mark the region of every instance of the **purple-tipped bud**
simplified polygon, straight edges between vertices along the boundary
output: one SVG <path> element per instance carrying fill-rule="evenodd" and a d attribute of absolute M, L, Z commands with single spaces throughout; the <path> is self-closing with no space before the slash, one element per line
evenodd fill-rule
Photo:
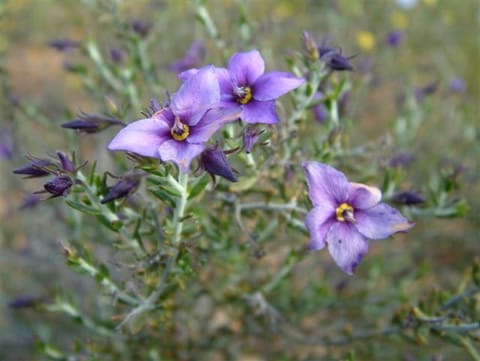
<path fill-rule="evenodd" d="M 60 161 L 62 169 L 67 172 L 74 173 L 76 172 L 76 168 L 73 162 L 69 159 L 67 155 L 59 151 L 56 152 L 56 153 Z"/>
<path fill-rule="evenodd" d="M 114 200 L 126 197 L 135 191 L 138 187 L 140 183 L 141 175 L 137 174 L 125 176 L 109 189 L 105 197 L 102 199 L 101 203 L 105 204 Z"/>
<path fill-rule="evenodd" d="M 318 60 L 320 56 L 318 48 L 318 46 L 315 40 L 311 35 L 311 34 L 306 31 L 304 31 L 302 39 L 303 48 L 306 56 L 310 61 L 314 61 Z"/>
<path fill-rule="evenodd" d="M 202 153 L 200 161 L 202 166 L 206 171 L 212 175 L 217 175 L 222 177 L 232 182 L 236 182 L 237 178 L 234 173 L 223 151 L 216 147 L 212 149 L 207 149 Z"/>
<path fill-rule="evenodd" d="M 402 32 L 398 30 L 393 30 L 395 31 L 392 31 L 386 36 L 385 43 L 389 46 L 393 48 L 397 48 L 402 42 L 404 37 Z"/>
<path fill-rule="evenodd" d="M 30 178 L 41 177 L 46 176 L 51 174 L 51 170 L 48 168 L 55 164 L 46 159 L 34 159 L 31 163 L 19 168 L 13 170 L 13 173 L 27 176 L 24 178 Z"/>
<path fill-rule="evenodd" d="M 206 54 L 206 50 L 201 41 L 194 41 L 191 45 L 187 51 L 183 59 L 178 60 L 172 63 L 170 67 L 170 70 L 176 73 L 180 73 L 193 68 L 197 67 L 201 65 L 204 59 Z"/>
<path fill-rule="evenodd" d="M 64 128 L 77 130 L 77 131 L 89 134 L 99 132 L 111 126 L 116 125 L 126 125 L 118 119 L 112 117 L 100 116 L 100 115 L 81 113 L 78 120 L 76 119 L 70 122 L 64 123 L 61 126 Z"/>
<path fill-rule="evenodd" d="M 260 130 L 253 126 L 248 126 L 244 129 L 243 136 L 243 142 L 246 153 L 250 153 L 258 140 L 260 136 L 264 131 L 265 130 Z"/>
<path fill-rule="evenodd" d="M 81 46 L 80 42 L 65 38 L 61 39 L 54 39 L 47 43 L 47 45 L 61 52 L 67 52 L 75 49 Z"/>
<path fill-rule="evenodd" d="M 118 48 L 111 48 L 110 51 L 110 56 L 113 62 L 117 64 L 122 64 L 125 60 L 125 53 L 122 49 Z"/>
<path fill-rule="evenodd" d="M 397 204 L 410 205 L 415 205 L 422 204 L 425 202 L 424 198 L 420 195 L 412 191 L 402 191 L 395 193 L 392 197 L 392 201 Z"/>
<path fill-rule="evenodd" d="M 73 183 L 72 179 L 68 176 L 64 175 L 61 175 L 56 177 L 50 181 L 44 184 L 44 188 L 46 192 L 50 193 L 52 196 L 52 198 L 55 197 L 66 195 L 69 191 L 73 184 Z"/>
<path fill-rule="evenodd" d="M 135 20 L 131 25 L 131 27 L 132 31 L 138 35 L 143 38 L 147 36 L 149 33 L 152 27 L 152 23 L 147 21 Z"/>

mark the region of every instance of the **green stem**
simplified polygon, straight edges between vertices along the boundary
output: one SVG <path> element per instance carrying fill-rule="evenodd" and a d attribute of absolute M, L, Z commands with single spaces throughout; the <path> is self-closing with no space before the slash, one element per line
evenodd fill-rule
<path fill-rule="evenodd" d="M 247 203 L 238 205 L 241 211 L 249 209 L 261 209 L 275 211 L 296 211 L 300 213 L 306 214 L 309 212 L 303 208 L 298 207 L 296 203 L 281 204 L 273 203 L 268 203 L 256 202 L 254 203 Z"/>
<path fill-rule="evenodd" d="M 178 247 L 181 241 L 181 236 L 183 228 L 183 220 L 188 198 L 188 173 L 185 173 L 180 170 L 178 183 L 180 186 L 178 190 L 180 194 L 176 202 L 175 212 L 173 218 L 173 231 L 172 244 L 174 248 L 168 256 L 167 263 L 162 275 L 156 285 L 154 290 L 144 301 L 141 305 L 134 309 L 129 313 L 118 327 L 120 328 L 131 319 L 136 317 L 150 310 L 154 309 L 156 303 L 163 293 L 167 285 L 167 280 L 175 265 L 179 252 Z"/>

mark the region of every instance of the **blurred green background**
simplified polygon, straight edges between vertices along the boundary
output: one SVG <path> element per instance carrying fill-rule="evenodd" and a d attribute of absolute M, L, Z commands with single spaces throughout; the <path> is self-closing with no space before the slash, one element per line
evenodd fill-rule
<path fill-rule="evenodd" d="M 327 297 L 341 281 L 347 283 L 344 299 L 358 290 L 378 295 L 376 300 L 392 312 L 404 302 L 423 299 L 434 289 L 456 289 L 467 267 L 480 252 L 480 182 L 479 110 L 480 98 L 480 8 L 477 0 L 418 0 L 409 8 L 394 0 L 320 0 L 290 1 L 282 0 L 240 1 L 212 0 L 205 2 L 228 49 L 260 49 L 267 60 L 267 69 L 286 69 L 285 59 L 301 49 L 301 34 L 306 29 L 319 41 L 329 38 L 331 45 L 340 46 L 345 55 L 357 55 L 351 60 L 357 71 L 345 75 L 353 84 L 345 114 L 352 122 L 354 131 L 350 136 L 353 145 L 388 139 L 402 114 L 398 104 L 415 89 L 436 83 L 436 90 L 420 102 L 422 122 L 416 131 L 414 148 L 406 149 L 417 159 L 405 171 L 411 189 L 427 192 L 431 169 L 448 172 L 460 167 L 458 197 L 468 198 L 470 211 L 464 218 L 441 220 L 425 217 L 417 219 L 417 227 L 407 236 L 375 244 L 356 278 L 343 278 L 324 268 L 314 258 L 327 262 L 328 254 L 317 253 L 295 271 L 294 279 L 301 283 L 310 282 L 310 293 L 304 291 L 315 303 L 304 305 L 300 316 L 324 307 L 321 297 Z M 123 45 L 114 25 L 117 17 L 129 22 L 140 20 L 153 23 L 150 43 L 153 65 L 166 89 L 175 89 L 179 83 L 174 74 L 168 70 L 170 64 L 184 55 L 193 40 L 203 39 L 207 50 L 206 63 L 223 63 L 222 56 L 197 22 L 190 1 L 4 0 L 0 2 L 0 59 L 1 63 L 0 142 L 9 147 L 11 153 L 2 155 L 0 163 L 0 360 L 33 360 L 33 344 L 36 337 L 53 338 L 66 347 L 83 333 L 81 329 L 61 315 L 39 313 L 32 309 L 16 310 L 8 307 L 9 302 L 22 296 L 45 297 L 62 287 L 83 300 L 85 309 L 91 306 L 90 297 L 95 294 L 93 282 L 85 281 L 65 267 L 60 243 L 68 237 L 68 225 L 61 222 L 63 207 L 60 200 L 53 200 L 32 209 L 19 209 L 25 194 L 41 188 L 41 182 L 14 177 L 11 170 L 25 163 L 24 154 L 54 154 L 56 149 L 71 150 L 99 159 L 99 168 L 108 169 L 109 159 L 105 147 L 114 130 L 89 137 L 72 135 L 58 126 L 80 111 L 98 113 L 103 111 L 75 75 L 65 70 L 65 63 L 87 63 L 76 50 L 64 54 L 46 45 L 51 39 L 66 38 L 84 42 L 91 37 L 98 42 L 107 60 L 110 49 Z M 468 360 L 461 349 L 433 341 L 429 346 L 392 344 L 386 346 L 380 341 L 356 346 L 360 361 L 372 349 L 386 349 L 407 360 L 429 360 L 441 354 L 444 360 Z M 341 313 L 342 304 L 336 305 L 330 317 L 311 317 L 306 327 L 321 327 L 323 322 L 346 324 L 355 323 L 355 317 L 370 317 L 371 324 L 383 323 L 385 315 L 377 315 L 367 302 L 356 315 L 352 310 L 356 299 L 344 305 L 350 311 Z M 245 344 L 244 360 L 265 360 L 261 340 Z M 317 354 L 339 359 L 348 348 L 338 348 L 328 351 L 320 347 Z M 386 38 L 393 31 L 400 31 L 403 37 L 398 47 L 388 46 Z M 140 94 L 141 105 L 147 107 L 150 98 L 161 100 L 165 94 Z M 451 89 L 454 77 L 464 81 L 464 90 Z M 296 358 L 311 352 L 314 346 L 296 349 Z M 312 132 L 322 132 L 322 126 L 310 118 Z M 16 111 L 17 102 L 30 105 L 27 112 Z M 112 3 L 117 4 L 118 14 L 109 13 Z M 249 30 L 241 27 L 242 16 L 250 25 Z M 385 162 L 381 154 L 374 162 Z M 306 282 L 304 274 L 315 275 Z M 132 120 L 140 117 L 138 108 Z"/>

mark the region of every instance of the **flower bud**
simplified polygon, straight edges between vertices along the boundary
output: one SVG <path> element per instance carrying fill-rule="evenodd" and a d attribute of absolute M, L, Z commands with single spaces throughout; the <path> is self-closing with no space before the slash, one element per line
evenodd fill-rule
<path fill-rule="evenodd" d="M 243 142 L 246 153 L 250 153 L 258 140 L 260 136 L 264 131 L 265 130 L 260 130 L 255 127 L 249 126 L 248 126 L 244 129 L 243 136 Z"/>
<path fill-rule="evenodd" d="M 13 170 L 14 175 L 15 174 L 25 175 L 25 178 L 30 178 L 41 177 L 46 176 L 51 174 L 51 172 L 48 168 L 55 164 L 46 159 L 33 159 L 31 163 L 19 168 Z"/>
<path fill-rule="evenodd" d="M 46 192 L 50 193 L 52 196 L 51 198 L 55 197 L 62 196 L 68 193 L 73 184 L 73 183 L 72 179 L 68 176 L 62 175 L 56 177 L 50 181 L 44 184 L 44 188 Z"/>
<path fill-rule="evenodd" d="M 64 123 L 61 126 L 64 128 L 77 130 L 77 131 L 89 134 L 98 132 L 103 130 L 113 125 L 126 125 L 118 119 L 112 117 L 100 116 L 100 115 L 81 113 L 79 118 L 74 120 L 70 122 Z"/>
<path fill-rule="evenodd" d="M 61 39 L 55 39 L 48 42 L 47 45 L 55 49 L 60 52 L 67 52 L 75 49 L 81 46 L 80 42 L 65 38 Z"/>
<path fill-rule="evenodd" d="M 420 195 L 412 191 L 402 191 L 396 193 L 392 196 L 392 200 L 394 203 L 408 205 L 415 205 L 422 204 L 425 202 L 424 198 Z"/>
<path fill-rule="evenodd" d="M 59 151 L 56 152 L 56 153 L 60 161 L 62 169 L 67 172 L 71 173 L 75 173 L 76 172 L 76 168 L 73 162 L 69 159 L 67 155 Z"/>
<path fill-rule="evenodd" d="M 232 182 L 236 182 L 237 178 L 234 173 L 223 151 L 216 147 L 211 149 L 207 149 L 202 153 L 200 161 L 202 166 L 209 174 L 214 175 L 218 175 Z"/>
<path fill-rule="evenodd" d="M 107 193 L 100 203 L 104 204 L 112 201 L 117 199 L 127 197 L 137 189 L 140 183 L 141 176 L 138 174 L 131 175 L 125 176 L 114 185 L 110 188 L 109 188 Z"/>
<path fill-rule="evenodd" d="M 318 46 L 315 40 L 311 35 L 311 34 L 306 31 L 304 31 L 302 40 L 305 53 L 307 57 L 310 61 L 315 61 L 319 59 L 319 55 Z"/>

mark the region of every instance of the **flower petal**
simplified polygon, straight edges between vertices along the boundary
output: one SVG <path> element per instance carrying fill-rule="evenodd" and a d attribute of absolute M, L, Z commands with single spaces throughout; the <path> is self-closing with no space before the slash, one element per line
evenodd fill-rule
<path fill-rule="evenodd" d="M 192 76 L 198 73 L 199 69 L 196 68 L 192 68 L 181 72 L 177 74 L 177 76 L 180 80 L 184 82 Z"/>
<path fill-rule="evenodd" d="M 270 72 L 261 76 L 257 79 L 252 87 L 253 98 L 260 101 L 264 101 L 273 100 L 281 96 L 298 87 L 305 82 L 305 79 L 296 77 L 289 73 L 285 72 Z"/>
<path fill-rule="evenodd" d="M 159 157 L 158 152 L 158 147 L 164 142 L 171 138 L 169 125 L 163 117 L 154 117 L 140 120 L 131 123 L 119 131 L 116 136 L 112 139 L 107 148 L 110 150 L 121 150 L 131 152 L 150 157 Z"/>
<path fill-rule="evenodd" d="M 380 189 L 362 184 L 358 183 L 350 182 L 350 187 L 349 192 L 348 199 L 347 203 L 353 206 L 354 209 L 367 209 L 372 207 L 376 205 L 380 202 L 382 195 Z"/>
<path fill-rule="evenodd" d="M 215 132 L 225 124 L 238 119 L 242 111 L 241 106 L 232 106 L 234 107 L 222 108 L 216 108 L 209 110 L 199 122 L 194 126 L 190 127 L 190 134 L 187 138 L 188 143 L 203 143 L 208 141 Z"/>
<path fill-rule="evenodd" d="M 191 161 L 202 152 L 204 148 L 204 144 L 192 144 L 185 141 L 178 141 L 171 139 L 161 144 L 158 148 L 158 152 L 162 161 L 166 162 L 168 161 L 172 161 L 176 163 L 183 172 L 188 172 Z"/>
<path fill-rule="evenodd" d="M 415 225 L 409 222 L 400 212 L 384 203 L 381 203 L 373 207 L 365 210 L 355 212 L 355 217 L 356 221 L 355 225 L 359 232 L 363 234 L 366 237 L 372 239 L 384 239 L 398 232 L 405 232 L 411 229 Z"/>
<path fill-rule="evenodd" d="M 356 230 L 350 223 L 342 222 L 338 222 L 331 226 L 327 234 L 326 241 L 328 244 L 329 251 L 332 257 L 340 268 L 349 275 L 353 275 L 355 269 L 368 251 L 368 239 Z"/>
<path fill-rule="evenodd" d="M 325 164 L 313 161 L 308 161 L 303 163 L 303 165 L 306 175 L 310 199 L 315 207 L 320 206 L 324 207 L 327 206 L 336 208 L 343 202 L 347 201 L 347 197 L 349 188 L 349 183 L 344 174 Z"/>
<path fill-rule="evenodd" d="M 171 107 L 174 113 L 179 116 L 182 122 L 192 125 L 196 124 L 206 110 L 214 106 L 220 99 L 220 90 L 214 66 L 207 66 L 198 70 L 198 72 L 189 76 L 180 88 L 177 93 L 173 95 Z"/>
<path fill-rule="evenodd" d="M 228 65 L 228 69 L 232 77 L 235 81 L 237 86 L 244 86 L 248 85 L 250 86 L 264 73 L 265 65 L 264 61 L 261 55 L 258 50 L 251 50 L 253 51 L 238 53 L 234 54 L 231 58 Z"/>
<path fill-rule="evenodd" d="M 310 234 L 310 244 L 309 246 L 310 250 L 319 250 L 324 248 L 326 239 L 327 232 L 335 221 L 333 217 L 335 213 L 335 209 L 327 206 L 328 207 L 316 207 L 311 210 L 307 215 L 305 220 L 305 224 Z"/>
<path fill-rule="evenodd" d="M 262 102 L 251 100 L 250 102 L 244 105 L 241 117 L 243 121 L 252 124 L 260 123 L 271 124 L 275 124 L 279 122 L 279 119 L 276 110 L 275 101 L 270 101 Z"/>
<path fill-rule="evenodd" d="M 215 68 L 215 72 L 219 83 L 221 98 L 223 101 L 226 97 L 229 100 L 234 100 L 233 91 L 233 87 L 231 77 L 229 71 L 225 68 Z"/>

